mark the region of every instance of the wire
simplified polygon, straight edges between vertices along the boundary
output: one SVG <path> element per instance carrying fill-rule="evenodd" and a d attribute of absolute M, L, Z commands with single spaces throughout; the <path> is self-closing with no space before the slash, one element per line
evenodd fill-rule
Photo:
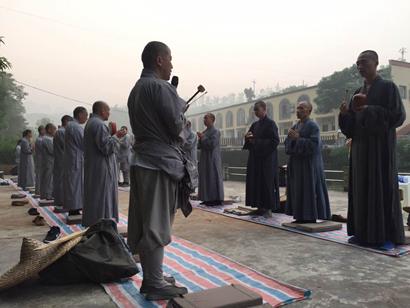
<path fill-rule="evenodd" d="M 43 92 L 48 94 L 56 96 L 61 98 L 79 103 L 89 105 L 93 105 L 84 101 L 72 98 L 62 95 L 52 92 L 48 90 L 43 89 L 17 80 L 14 81 L 16 82 L 27 87 Z"/>

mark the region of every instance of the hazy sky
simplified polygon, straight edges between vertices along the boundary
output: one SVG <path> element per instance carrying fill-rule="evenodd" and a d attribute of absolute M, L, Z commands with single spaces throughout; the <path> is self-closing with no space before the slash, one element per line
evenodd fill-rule
<path fill-rule="evenodd" d="M 379 52 L 381 64 L 387 64 L 388 59 L 400 57 L 398 50 L 402 47 L 410 48 L 410 0 L 378 1 L 374 0 L 316 1 L 193 1 L 90 1 L 34 0 L 30 1 L 0 0 L 0 35 L 5 37 L 6 46 L 0 46 L 0 55 L 6 56 L 13 64 L 12 72 L 17 80 L 67 96 L 91 103 L 99 98 L 111 104 L 125 105 L 130 90 L 139 76 L 141 69 L 140 55 L 145 44 L 152 40 L 161 40 L 169 45 L 173 55 L 174 73 L 180 77 L 179 93 L 187 99 L 201 82 L 212 96 L 221 96 L 240 92 L 256 79 L 256 89 L 278 84 L 282 87 L 303 83 L 313 86 L 324 76 L 353 64 L 358 53 L 365 49 L 373 49 Z M 26 100 L 26 112 L 66 112 L 78 104 L 61 99 L 27 88 L 29 95 Z"/>

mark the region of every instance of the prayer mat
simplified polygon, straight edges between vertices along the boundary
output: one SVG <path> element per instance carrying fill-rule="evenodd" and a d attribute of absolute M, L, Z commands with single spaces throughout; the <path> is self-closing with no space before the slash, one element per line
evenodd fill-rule
<path fill-rule="evenodd" d="M 233 209 L 237 209 L 242 212 L 247 209 L 251 209 L 241 206 L 234 205 L 228 206 L 220 206 L 208 207 L 200 204 L 200 202 L 192 201 L 192 204 L 194 208 L 209 212 L 214 213 L 241 220 L 251 222 L 268 226 L 301 234 L 324 240 L 326 240 L 362 249 L 373 252 L 395 257 L 400 257 L 410 253 L 410 245 L 401 245 L 390 251 L 387 251 L 370 247 L 365 247 L 354 244 L 348 242 L 349 237 L 347 234 L 347 225 L 343 223 L 342 229 L 333 231 L 313 233 L 306 232 L 281 225 L 284 223 L 290 223 L 294 221 L 293 217 L 285 214 L 277 213 L 273 213 L 273 218 L 265 218 L 262 216 L 255 216 L 232 214 L 228 212 Z"/>
<path fill-rule="evenodd" d="M 310 290 L 297 287 L 281 282 L 240 264 L 221 255 L 191 242 L 173 236 L 173 242 L 166 247 L 163 267 L 165 274 L 174 276 L 177 281 L 178 285 L 185 286 L 191 293 L 207 289 L 233 284 L 241 284 L 262 296 L 265 302 L 275 307 L 281 306 L 310 298 L 312 294 Z M 158 301 L 154 302 L 146 301 L 139 291 L 142 281 L 142 272 L 129 279 L 119 282 L 101 284 L 118 307 L 163 307 L 167 306 L 167 301 Z M 37 208 L 50 226 L 58 226 L 64 235 L 83 229 L 82 225 L 65 225 L 65 214 L 59 213 L 54 213 L 52 207 L 39 207 L 38 202 L 27 194 L 32 205 Z M 127 225 L 127 218 L 121 214 L 118 227 L 123 227 Z"/>

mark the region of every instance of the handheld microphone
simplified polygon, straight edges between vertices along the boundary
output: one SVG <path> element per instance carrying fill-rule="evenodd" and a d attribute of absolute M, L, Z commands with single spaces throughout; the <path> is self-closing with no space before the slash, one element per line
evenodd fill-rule
<path fill-rule="evenodd" d="M 176 88 L 177 88 L 179 83 L 179 79 L 178 76 L 173 76 L 171 80 L 171 85 L 172 85 Z"/>

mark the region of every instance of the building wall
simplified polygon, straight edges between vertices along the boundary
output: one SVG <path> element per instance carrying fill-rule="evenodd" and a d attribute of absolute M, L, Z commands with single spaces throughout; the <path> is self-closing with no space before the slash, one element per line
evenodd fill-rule
<path fill-rule="evenodd" d="M 308 100 L 313 104 L 315 111 L 316 105 L 313 103 L 316 96 L 316 86 L 300 90 L 270 97 L 263 99 L 267 105 L 268 113 L 269 117 L 273 119 L 277 124 L 281 136 L 287 135 L 287 130 L 297 121 L 296 114 L 296 106 L 299 101 Z M 246 133 L 250 126 L 256 119 L 254 115 L 253 108 L 255 101 L 245 103 L 209 111 L 215 114 L 216 119 L 215 125 L 221 130 L 223 137 L 241 137 Z M 313 111 L 312 118 L 322 125 L 322 122 L 327 133 L 336 133 L 337 117 L 336 111 L 319 115 Z M 193 123 L 193 129 L 199 131 L 204 130 L 203 119 L 205 113 L 188 115 L 188 119 Z"/>
<path fill-rule="evenodd" d="M 393 60 L 389 61 L 391 68 L 392 79 L 399 89 L 401 96 L 403 104 L 406 110 L 407 117 L 404 125 L 410 124 L 410 63 L 399 61 Z"/>
<path fill-rule="evenodd" d="M 317 86 L 313 86 L 307 88 L 269 97 L 263 99 L 267 105 L 268 115 L 277 123 L 280 136 L 286 136 L 289 128 L 297 121 L 296 114 L 296 106 L 298 101 L 309 100 L 313 106 L 313 112 L 311 118 L 318 123 L 322 136 L 338 136 L 338 108 L 327 114 L 315 114 L 316 105 L 314 102 Z M 253 112 L 254 101 L 246 103 L 239 104 L 210 111 L 216 115 L 216 121 L 215 125 L 221 130 L 222 136 L 227 138 L 242 137 L 256 119 Z M 403 95 L 403 102 L 405 106 L 408 117 L 405 124 L 410 124 L 410 63 L 392 60 L 389 61 L 392 71 L 392 78 L 398 87 L 402 89 Z M 203 117 L 205 113 L 188 115 L 188 119 L 193 123 L 193 130 L 202 132 L 205 128 L 203 124 Z"/>

